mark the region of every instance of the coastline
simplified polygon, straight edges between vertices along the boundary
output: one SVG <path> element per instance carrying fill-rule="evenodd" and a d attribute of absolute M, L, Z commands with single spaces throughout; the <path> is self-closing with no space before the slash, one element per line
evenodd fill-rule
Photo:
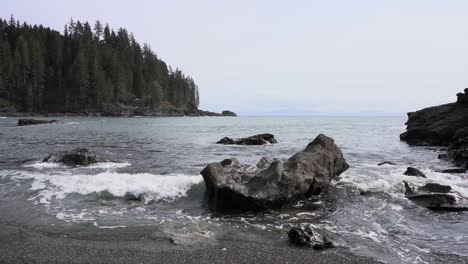
<path fill-rule="evenodd" d="M 84 112 L 76 113 L 72 112 L 56 113 L 47 113 L 25 112 L 6 112 L 0 113 L 0 116 L 5 117 L 182 117 L 186 116 L 193 117 L 209 116 L 214 117 L 235 117 L 235 115 L 229 115 L 208 111 L 198 110 L 194 112 L 170 111 L 166 112 L 162 111 L 134 113 L 126 112 L 113 113 L 99 112 Z"/>
<path fill-rule="evenodd" d="M 85 240 L 53 236 L 22 226 L 0 223 L 0 263 L 326 263 L 330 264 L 337 263 L 382 263 L 370 258 L 357 256 L 344 249 L 334 249 L 318 251 L 308 248 L 301 248 L 289 246 L 285 240 L 283 244 L 275 245 L 235 240 L 220 240 L 218 244 L 176 245 L 171 244 L 168 240 L 164 241 L 150 239 L 132 240 L 119 239 L 108 241 Z"/>

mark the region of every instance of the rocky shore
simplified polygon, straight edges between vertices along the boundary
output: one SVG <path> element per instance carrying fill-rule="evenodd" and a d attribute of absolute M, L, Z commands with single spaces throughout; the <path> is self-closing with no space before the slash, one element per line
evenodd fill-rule
<path fill-rule="evenodd" d="M 407 131 L 400 135 L 400 139 L 411 145 L 428 146 L 439 146 L 444 147 L 445 153 L 440 155 L 439 158 L 450 160 L 457 166 L 468 169 L 468 88 L 462 93 L 458 93 L 456 102 L 438 106 L 431 107 L 414 112 L 408 113 Z"/>
<path fill-rule="evenodd" d="M 86 117 L 133 117 L 137 116 L 156 117 L 176 117 L 189 116 L 193 117 L 208 116 L 222 116 L 235 117 L 237 116 L 234 112 L 226 110 L 222 111 L 222 113 L 218 113 L 209 111 L 200 110 L 186 111 L 175 109 L 165 109 L 154 111 L 156 110 L 142 109 L 128 109 L 120 110 L 116 109 L 113 111 L 90 111 L 74 112 L 52 113 L 44 112 L 38 113 L 32 112 L 20 112 L 12 111 L 0 112 L 0 116 L 15 117 L 55 117 L 68 116 L 75 117 L 73 116 Z"/>

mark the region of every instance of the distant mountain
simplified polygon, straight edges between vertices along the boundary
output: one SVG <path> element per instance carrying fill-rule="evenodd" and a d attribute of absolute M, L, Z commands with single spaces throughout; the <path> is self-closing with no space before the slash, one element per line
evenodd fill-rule
<path fill-rule="evenodd" d="M 213 113 L 198 110 L 199 102 L 198 88 L 191 77 L 185 75 L 178 69 L 173 70 L 152 51 L 148 44 L 141 46 L 127 30 L 120 28 L 116 31 L 98 21 L 92 27 L 89 23 L 71 20 L 65 26 L 63 33 L 38 25 L 21 24 L 12 17 L 9 21 L 0 19 L 0 112 L 7 113 L 23 112 L 34 113 L 71 113 L 115 115 L 209 115 Z"/>

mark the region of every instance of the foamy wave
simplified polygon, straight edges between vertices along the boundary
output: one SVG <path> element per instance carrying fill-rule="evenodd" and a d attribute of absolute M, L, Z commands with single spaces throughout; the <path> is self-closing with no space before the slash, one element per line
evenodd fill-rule
<path fill-rule="evenodd" d="M 129 193 L 136 196 L 143 195 L 147 195 L 155 200 L 171 200 L 185 196 L 191 186 L 202 181 L 202 177 L 182 174 L 164 175 L 158 175 L 147 173 L 140 173 L 134 174 L 124 173 L 120 173 L 113 171 L 108 171 L 92 175 L 86 174 L 72 174 L 68 172 L 44 173 L 16 172 L 12 174 L 12 179 L 34 179 L 30 190 L 40 190 L 38 195 L 32 198 L 40 203 L 49 203 L 53 199 L 64 199 L 68 194 L 75 193 L 85 195 L 94 193 L 107 192 L 117 197 L 122 197 Z"/>
<path fill-rule="evenodd" d="M 366 173 L 362 173 L 362 170 L 356 169 L 352 169 L 344 173 L 338 184 L 351 184 L 364 191 L 379 192 L 386 192 L 392 194 L 404 192 L 403 181 L 407 181 L 416 186 L 421 186 L 429 182 L 450 185 L 454 191 L 459 197 L 468 198 L 468 174 L 459 174 L 455 175 L 435 172 L 426 167 L 420 170 L 428 177 L 426 178 L 407 176 L 403 175 L 407 167 L 380 167 L 382 168 L 376 167 L 372 174 Z M 369 167 L 370 165 L 364 165 L 364 167 Z"/>
<path fill-rule="evenodd" d="M 100 162 L 91 165 L 87 167 L 89 168 L 98 169 L 114 169 L 127 167 L 131 165 L 130 163 L 126 162 L 120 162 L 122 163 L 116 162 Z"/>
<path fill-rule="evenodd" d="M 24 167 L 28 167 L 32 168 L 41 169 L 56 168 L 62 166 L 61 164 L 57 163 L 39 162 L 35 162 L 37 163 L 29 164 L 24 165 Z"/>

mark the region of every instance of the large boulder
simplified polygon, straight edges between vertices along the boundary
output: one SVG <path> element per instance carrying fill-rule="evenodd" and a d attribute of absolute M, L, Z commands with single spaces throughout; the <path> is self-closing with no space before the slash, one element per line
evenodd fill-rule
<path fill-rule="evenodd" d="M 337 180 L 339 175 L 349 168 L 341 151 L 332 138 L 320 134 L 303 150 L 297 153 L 284 162 L 276 159 L 262 158 L 256 166 L 241 164 L 235 159 L 226 160 L 209 164 L 201 173 L 204 179 L 210 204 L 216 208 L 221 209 L 256 210 L 279 207 L 288 203 L 325 190 L 332 180 Z"/>
<path fill-rule="evenodd" d="M 468 168 L 468 88 L 463 91 L 465 92 L 457 94 L 457 101 L 454 103 L 431 107 L 414 112 L 408 113 L 407 131 L 400 135 L 400 139 L 411 145 L 419 145 L 448 146 L 448 155 L 440 155 L 453 161 L 456 165 Z"/>
<path fill-rule="evenodd" d="M 267 133 L 263 133 L 265 134 L 259 134 L 244 138 L 234 139 L 227 137 L 225 137 L 218 141 L 217 144 L 227 144 L 246 145 L 262 145 L 270 143 L 272 144 L 277 143 L 277 141 L 274 137 L 274 135 Z"/>
<path fill-rule="evenodd" d="M 43 124 L 57 123 L 57 121 L 55 120 L 49 120 L 31 119 L 19 119 L 17 125 L 20 126 L 34 125 Z"/>
<path fill-rule="evenodd" d="M 85 166 L 93 164 L 98 162 L 95 153 L 91 152 L 85 148 L 79 148 L 69 151 L 64 151 L 53 153 L 47 157 L 42 161 L 45 162 L 62 163 L 70 166 L 74 166 L 78 165 Z"/>

